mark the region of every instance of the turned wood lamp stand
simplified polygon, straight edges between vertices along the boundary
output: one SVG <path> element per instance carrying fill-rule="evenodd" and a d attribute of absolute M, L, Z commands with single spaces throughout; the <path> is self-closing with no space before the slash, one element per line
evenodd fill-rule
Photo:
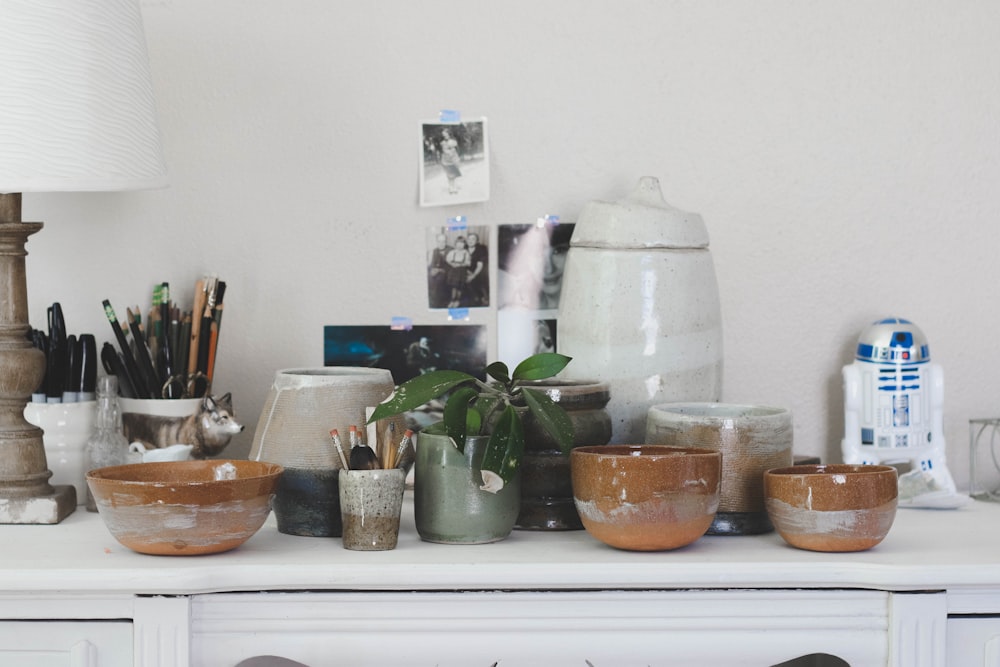
<path fill-rule="evenodd" d="M 75 488 L 71 485 L 51 486 L 48 481 L 52 474 L 48 469 L 41 429 L 28 423 L 24 417 L 24 408 L 34 390 L 41 384 L 45 371 L 45 356 L 30 343 L 29 330 L 25 258 L 27 237 L 43 228 L 41 223 L 25 223 L 21 221 L 21 193 L 0 194 L 0 524 L 56 524 L 75 510 L 76 502 Z"/>

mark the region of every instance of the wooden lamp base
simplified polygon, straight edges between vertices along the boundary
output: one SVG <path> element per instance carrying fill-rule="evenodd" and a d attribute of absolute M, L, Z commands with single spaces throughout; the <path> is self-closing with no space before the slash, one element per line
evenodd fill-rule
<path fill-rule="evenodd" d="M 28 337 L 29 331 L 25 262 L 27 237 L 41 229 L 42 223 L 21 223 L 21 194 L 0 194 L 0 524 L 57 524 L 76 509 L 76 493 L 73 485 L 51 486 L 48 481 L 52 474 L 48 469 L 41 429 L 30 424 L 24 418 L 24 408 L 35 388 L 40 385 L 45 373 L 45 358 L 43 353 L 32 345 Z"/>

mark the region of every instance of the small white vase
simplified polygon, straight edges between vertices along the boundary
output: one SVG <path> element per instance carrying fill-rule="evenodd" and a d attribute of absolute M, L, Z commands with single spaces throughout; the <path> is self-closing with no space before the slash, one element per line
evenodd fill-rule
<path fill-rule="evenodd" d="M 559 352 L 574 357 L 564 374 L 567 379 L 594 378 L 609 384 L 611 397 L 607 409 L 612 419 L 612 443 L 630 444 L 643 443 L 647 410 L 655 404 L 683 401 L 717 401 L 721 399 L 723 354 L 720 300 L 707 231 L 701 216 L 673 208 L 662 199 L 658 180 L 644 176 L 630 196 L 618 202 L 592 201 L 585 206 L 575 226 L 565 270 L 560 301 L 557 344 Z"/>

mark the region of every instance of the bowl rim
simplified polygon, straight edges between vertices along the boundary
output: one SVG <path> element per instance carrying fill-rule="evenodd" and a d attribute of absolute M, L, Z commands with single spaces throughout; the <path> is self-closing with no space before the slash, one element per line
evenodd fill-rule
<path fill-rule="evenodd" d="M 648 409 L 654 417 L 660 416 L 677 421 L 690 421 L 722 423 L 738 420 L 742 421 L 790 418 L 792 413 L 790 408 L 778 405 L 713 401 L 687 401 L 656 404 Z"/>
<path fill-rule="evenodd" d="M 637 458 L 664 457 L 693 456 L 721 457 L 721 452 L 703 448 L 661 444 L 643 443 L 623 444 L 587 445 L 576 447 L 571 450 L 571 455 L 588 456 L 600 456 L 614 458 Z"/>
<path fill-rule="evenodd" d="M 86 476 L 87 481 L 106 482 L 127 485 L 145 486 L 166 484 L 189 487 L 242 482 L 274 478 L 281 474 L 285 468 L 279 464 L 270 462 L 245 459 L 200 459 L 200 460 L 129 463 L 115 466 L 108 466 L 87 471 Z M 223 465 L 227 463 L 250 464 L 261 467 L 260 474 L 242 475 L 232 479 L 174 480 L 165 477 L 160 479 L 125 479 L 113 475 L 137 469 L 141 466 L 146 470 L 188 468 L 201 468 L 211 464 Z"/>
<path fill-rule="evenodd" d="M 801 464 L 770 469 L 765 471 L 765 476 L 780 477 L 814 477 L 823 478 L 835 475 L 883 475 L 890 472 L 896 475 L 897 471 L 893 466 L 878 464 L 846 464 L 842 463 L 836 464 L 832 463 L 828 464 L 818 463 L 820 464 Z"/>

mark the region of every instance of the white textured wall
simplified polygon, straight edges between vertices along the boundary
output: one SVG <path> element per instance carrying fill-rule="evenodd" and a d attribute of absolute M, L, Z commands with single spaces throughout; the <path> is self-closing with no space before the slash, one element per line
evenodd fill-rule
<path fill-rule="evenodd" d="M 172 188 L 121 195 L 26 195 L 25 218 L 47 222 L 29 244 L 29 295 L 34 326 L 44 326 L 46 305 L 61 300 L 72 328 L 112 338 L 99 302 L 147 305 L 153 282 L 189 285 L 204 272 L 216 271 L 229 283 L 215 386 L 234 392 L 238 412 L 253 427 L 276 368 L 321 364 L 323 324 L 386 324 L 393 315 L 411 316 L 417 324 L 444 324 L 441 314 L 427 311 L 422 268 L 425 227 L 462 212 L 475 224 L 523 223 L 549 212 L 571 222 L 590 198 L 618 199 L 644 174 L 660 177 L 668 202 L 702 214 L 708 226 L 721 290 L 726 346 L 725 399 L 786 405 L 794 410 L 796 450 L 838 460 L 842 432 L 840 367 L 849 362 L 857 335 L 871 320 L 890 315 L 907 316 L 923 328 L 946 375 L 946 427 L 952 471 L 961 486 L 967 478 L 967 419 L 1000 414 L 998 221 L 1000 217 L 1000 4 L 990 0 L 633 1 L 347 2 L 340 0 L 147 0 L 143 6 Z M 492 201 L 454 209 L 417 207 L 417 125 L 446 107 L 490 118 Z M 252 428 L 227 453 L 246 454 Z M 493 313 L 474 311 L 473 322 L 493 323 Z"/>

